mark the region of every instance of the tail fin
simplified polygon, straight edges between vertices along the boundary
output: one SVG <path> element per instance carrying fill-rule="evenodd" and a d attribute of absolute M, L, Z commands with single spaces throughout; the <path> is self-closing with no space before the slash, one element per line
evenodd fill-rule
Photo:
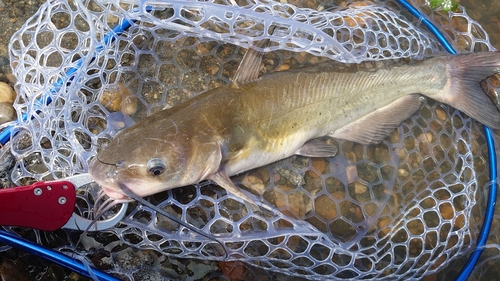
<path fill-rule="evenodd" d="M 451 82 L 450 91 L 444 99 L 446 104 L 447 103 L 487 126 L 494 129 L 500 129 L 500 112 L 497 104 L 488 95 L 481 86 L 481 82 L 496 73 L 500 73 L 500 52 L 486 52 L 484 53 L 477 53 L 465 55 L 452 56 L 448 64 L 448 74 Z"/>

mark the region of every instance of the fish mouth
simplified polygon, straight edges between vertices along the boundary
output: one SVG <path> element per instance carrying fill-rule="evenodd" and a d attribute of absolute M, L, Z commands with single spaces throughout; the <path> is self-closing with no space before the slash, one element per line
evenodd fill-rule
<path fill-rule="evenodd" d="M 112 163 L 107 163 L 102 161 L 96 156 L 92 162 L 89 166 L 89 172 L 94 181 L 99 184 L 103 192 L 110 198 L 114 200 L 130 200 L 130 198 L 121 192 L 119 186 L 116 182 L 116 169 L 117 165 Z"/>
<path fill-rule="evenodd" d="M 101 185 L 102 191 L 110 198 L 114 200 L 131 200 L 129 197 L 113 188 L 109 188 L 105 186 Z"/>
<path fill-rule="evenodd" d="M 103 192 L 112 200 L 125 201 L 134 201 L 135 196 L 140 197 L 146 196 L 147 194 L 142 195 L 139 186 L 144 183 L 140 180 L 128 178 L 121 173 L 120 170 L 123 166 L 123 160 L 115 163 L 104 162 L 96 156 L 89 165 L 89 172 L 95 182 L 100 185 Z"/>

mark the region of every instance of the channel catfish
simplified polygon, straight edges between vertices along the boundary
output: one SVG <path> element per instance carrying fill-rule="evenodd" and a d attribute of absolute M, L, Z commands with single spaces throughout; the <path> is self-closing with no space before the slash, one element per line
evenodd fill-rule
<path fill-rule="evenodd" d="M 261 62 L 256 58 L 250 74 L 235 83 L 208 91 L 178 106 L 158 112 L 122 132 L 103 149 L 97 155 L 89 165 L 89 172 L 109 197 L 119 200 L 129 199 L 119 187 L 124 185 L 138 196 L 145 196 L 211 179 L 229 192 L 247 201 L 252 202 L 231 180 L 230 176 L 286 158 L 295 154 L 313 157 L 325 157 L 335 155 L 337 147 L 317 140 L 326 136 L 365 144 L 380 142 L 420 108 L 423 95 L 454 107 L 491 128 L 500 129 L 500 113 L 493 102 L 480 86 L 481 81 L 500 71 L 500 52 L 452 56 L 442 56 L 405 64 L 389 62 L 383 62 L 351 65 L 345 70 L 340 71 L 330 63 L 294 70 L 274 73 L 257 78 L 255 64 Z"/>

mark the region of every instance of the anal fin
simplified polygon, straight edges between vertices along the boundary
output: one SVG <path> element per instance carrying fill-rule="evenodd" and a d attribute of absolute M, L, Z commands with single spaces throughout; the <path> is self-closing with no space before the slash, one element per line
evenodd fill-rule
<path fill-rule="evenodd" d="M 295 154 L 307 157 L 333 157 L 338 153 L 338 148 L 333 144 L 324 141 L 319 138 L 313 139 L 306 142 L 303 146 L 299 148 Z"/>
<path fill-rule="evenodd" d="M 400 98 L 390 104 L 375 111 L 333 132 L 330 136 L 335 138 L 347 140 L 363 144 L 376 143 L 380 142 L 391 133 L 405 120 L 412 116 L 420 107 L 422 103 L 422 96 L 415 94 L 411 94 Z"/>

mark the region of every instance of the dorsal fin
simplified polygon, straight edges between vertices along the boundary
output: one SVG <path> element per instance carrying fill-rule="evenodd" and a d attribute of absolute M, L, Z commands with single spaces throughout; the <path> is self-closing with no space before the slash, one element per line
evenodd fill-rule
<path fill-rule="evenodd" d="M 258 79 L 259 70 L 262 61 L 263 53 L 253 48 L 248 48 L 232 80 L 232 86 L 237 88 L 239 84 L 243 84 L 255 81 Z M 269 39 L 263 39 L 265 40 L 260 40 L 253 43 L 253 46 L 259 48 L 266 48 L 270 41 Z M 269 33 L 272 34 L 275 28 L 273 25 L 269 29 Z"/>

